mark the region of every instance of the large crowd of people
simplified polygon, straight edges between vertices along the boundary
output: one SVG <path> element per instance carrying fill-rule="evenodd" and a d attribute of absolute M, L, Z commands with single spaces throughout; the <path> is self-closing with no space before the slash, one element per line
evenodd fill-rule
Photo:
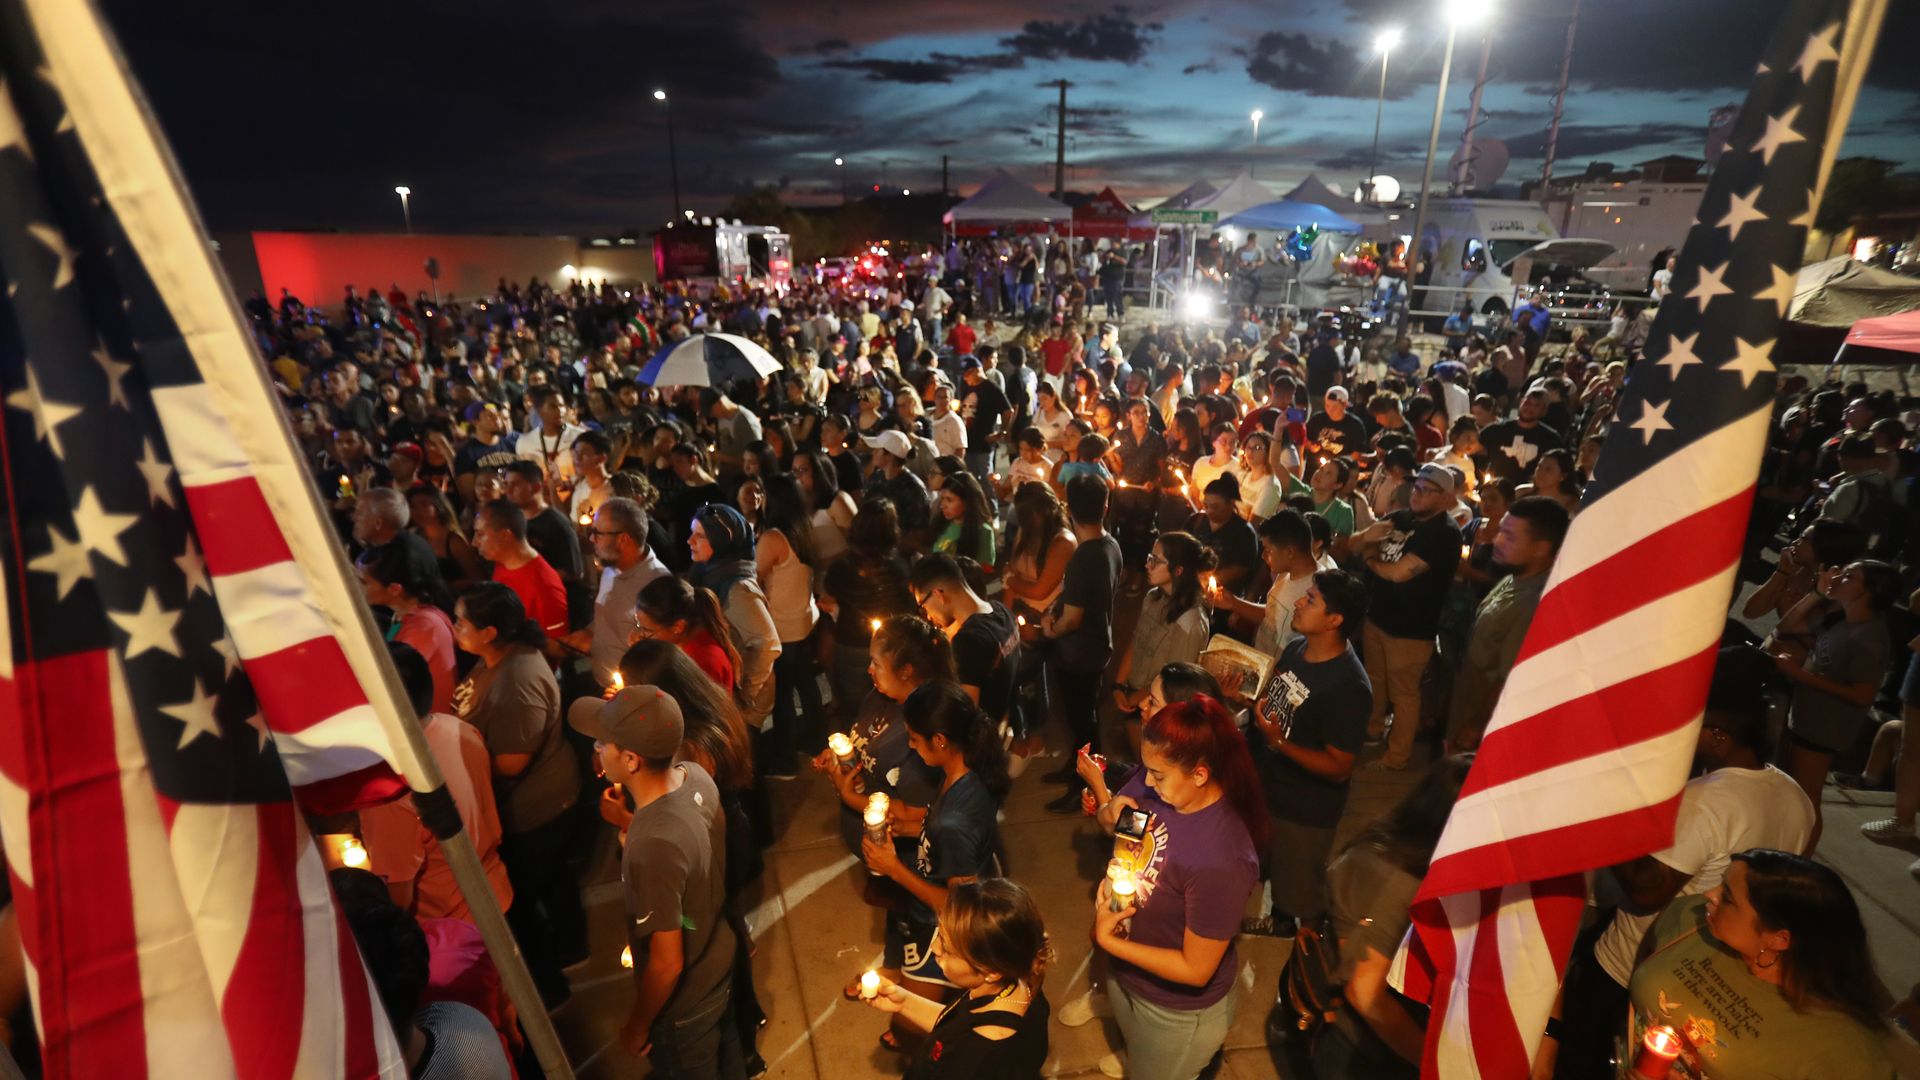
<path fill-rule="evenodd" d="M 1500 339 L 1359 337 L 1332 315 L 1234 310 L 1222 325 L 1112 324 L 1093 294 L 1046 288 L 1048 251 L 1019 243 L 961 248 L 912 283 L 804 284 L 785 294 L 526 282 L 457 303 L 370 289 L 323 313 L 291 296 L 246 305 L 291 419 L 546 1005 L 569 999 L 568 968 L 589 958 L 578 873 L 617 832 L 634 995 L 618 1041 L 664 1076 L 736 1078 L 765 1072 L 744 896 L 775 833 L 770 784 L 830 787 L 865 903 L 884 910 L 877 971 L 848 973 L 845 996 L 887 1015 L 876 1028 L 909 1077 L 1039 1076 L 1051 1026 L 1112 1017 L 1125 1045 L 1102 1069 L 1142 1080 L 1192 1080 L 1218 1059 L 1241 995 L 1237 940 L 1282 935 L 1335 991 L 1329 1011 L 1296 1017 L 1279 1001 L 1269 1028 L 1289 1069 L 1326 1078 L 1415 1076 L 1426 1014 L 1386 977 L 1420 881 L 1568 530 L 1637 355 L 1613 336 L 1564 341 L 1531 314 Z M 1815 854 L 1824 784 L 1895 789 L 1895 816 L 1863 830 L 1883 843 L 1910 843 L 1920 791 L 1920 637 L 1914 637 L 1916 433 L 1912 399 L 1786 378 L 1748 540 L 1742 611 L 1732 612 L 1673 846 L 1602 873 L 1536 1076 L 1615 1076 L 1618 1047 L 1662 1024 L 1679 1033 L 1688 1077 L 1886 1078 L 1889 996 L 1875 980 L 1854 898 Z M 535 1069 L 436 845 L 406 803 L 358 822 L 369 866 L 333 874 L 418 1076 L 496 1077 Z M 1114 841 L 1106 878 L 1089 885 L 1092 943 L 1061 941 L 1008 857 L 996 816 L 1014 781 L 1055 786 L 1054 813 L 1090 816 Z M 656 387 L 636 381 L 650 355 L 687 335 L 723 329 L 764 345 L 782 370 L 732 385 Z M 1358 768 L 1419 771 L 1400 802 L 1344 845 L 1335 840 Z M 1041 989 L 1050 962 L 1091 947 L 1094 990 L 1055 1006 Z"/>

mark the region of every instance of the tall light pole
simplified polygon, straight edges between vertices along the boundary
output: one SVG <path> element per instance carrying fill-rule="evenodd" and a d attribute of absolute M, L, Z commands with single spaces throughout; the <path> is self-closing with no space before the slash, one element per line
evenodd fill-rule
<path fill-rule="evenodd" d="M 1413 234 L 1407 257 L 1409 280 L 1409 303 L 1402 311 L 1401 325 L 1405 326 L 1411 319 L 1411 280 L 1416 277 L 1423 243 L 1424 225 L 1428 209 L 1433 166 L 1458 27 L 1463 23 L 1479 20 L 1488 13 L 1492 0 L 1448 0 L 1445 16 L 1447 26 L 1442 67 L 1438 84 Z"/>
<path fill-rule="evenodd" d="M 653 91 L 654 99 L 664 104 L 666 113 L 666 125 L 669 144 L 670 168 L 676 221 L 681 219 L 683 215 L 677 169 L 677 151 L 673 124 L 671 103 L 666 90 L 657 89 Z"/>
<path fill-rule="evenodd" d="M 410 199 L 411 191 L 410 187 L 402 185 L 394 188 L 395 193 L 401 198 L 406 231 L 408 235 L 412 234 L 410 211 Z"/>
<path fill-rule="evenodd" d="M 1260 124 L 1265 115 L 1262 109 L 1255 109 L 1249 114 L 1252 125 L 1252 149 L 1250 155 L 1249 176 L 1253 175 L 1253 169 L 1257 159 L 1258 137 Z"/>
<path fill-rule="evenodd" d="M 1368 173 L 1362 184 L 1363 196 L 1362 203 L 1369 204 L 1375 202 L 1375 178 L 1378 172 L 1377 164 L 1378 148 L 1384 105 L 1384 98 L 1390 53 L 1400 42 L 1402 34 L 1399 28 L 1389 28 L 1376 35 L 1373 48 L 1380 54 L 1381 66 L 1376 113 L 1376 122 L 1369 162 Z"/>
<path fill-rule="evenodd" d="M 842 157 L 836 156 L 833 160 L 837 172 L 842 200 L 842 205 L 846 205 L 847 199 L 846 176 L 844 168 L 844 161 Z"/>

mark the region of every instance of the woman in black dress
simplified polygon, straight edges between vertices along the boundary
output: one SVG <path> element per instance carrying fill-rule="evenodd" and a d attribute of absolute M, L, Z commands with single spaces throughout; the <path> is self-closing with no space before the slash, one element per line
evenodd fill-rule
<path fill-rule="evenodd" d="M 1049 1006 L 1042 989 L 1042 974 L 1053 953 L 1037 906 L 1027 890 L 1008 878 L 986 878 L 950 885 L 931 947 L 946 981 L 963 991 L 946 1005 L 907 991 L 883 977 L 864 1001 L 876 1009 L 897 1015 L 911 1028 L 927 1031 L 905 1072 L 906 1080 L 954 1077 L 1024 1080 L 1038 1077 L 1047 1056 Z"/>

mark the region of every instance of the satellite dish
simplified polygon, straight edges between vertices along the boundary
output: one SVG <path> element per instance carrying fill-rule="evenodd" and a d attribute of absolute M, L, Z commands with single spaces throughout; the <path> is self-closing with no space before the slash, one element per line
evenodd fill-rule
<path fill-rule="evenodd" d="M 1500 180 L 1509 165 L 1510 155 L 1505 143 L 1498 139 L 1476 137 L 1470 146 L 1464 146 L 1455 153 L 1448 166 L 1448 176 L 1453 186 L 1461 190 L 1482 190 L 1490 188 Z"/>
<path fill-rule="evenodd" d="M 1401 193 L 1401 185 L 1394 177 L 1382 174 L 1369 178 L 1355 194 L 1355 202 L 1363 202 L 1366 191 L 1366 185 L 1370 182 L 1373 192 L 1372 202 L 1376 204 L 1391 203 L 1398 199 Z"/>

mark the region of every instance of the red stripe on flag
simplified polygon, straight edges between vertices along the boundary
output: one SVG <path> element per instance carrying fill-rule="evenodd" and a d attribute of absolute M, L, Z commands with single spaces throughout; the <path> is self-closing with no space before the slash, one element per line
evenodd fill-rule
<path fill-rule="evenodd" d="M 312 814 L 326 815 L 355 811 L 390 802 L 408 793 L 408 784 L 384 761 L 349 773 L 296 787 L 298 803 Z"/>
<path fill-rule="evenodd" d="M 36 962 L 40 1011 L 47 1042 L 41 1051 L 46 1075 L 140 1077 L 147 1075 L 145 1017 L 132 884 L 108 655 L 96 650 L 20 665 L 3 696 L 4 724 L 19 739 L 6 738 L 6 766 L 30 794 L 27 843 L 36 889 L 16 894 L 23 945 Z M 42 695 L 43 686 L 58 695 L 57 716 Z"/>
<path fill-rule="evenodd" d="M 301 838 L 291 802 L 255 806 L 258 834 L 252 906 L 235 966 L 222 998 L 221 1009 L 240 1080 L 285 1080 L 293 1075 L 299 1057 L 301 1021 L 313 1003 L 307 1002 L 304 912 L 296 878 L 296 866 Z"/>
<path fill-rule="evenodd" d="M 1752 486 L 1736 495 L 1670 525 L 1553 586 L 1541 599 L 1517 658 L 1517 664 L 1619 616 L 1724 572 L 1737 557 L 1753 495 Z"/>
<path fill-rule="evenodd" d="M 1526 1075 L 1530 1064 L 1510 1010 L 1501 952 L 1499 920 L 1502 889 L 1486 889 L 1479 896 L 1479 919 L 1471 956 L 1467 959 L 1469 982 L 1466 1003 L 1475 1057 L 1483 1076 L 1502 1077 L 1521 1077 Z"/>
<path fill-rule="evenodd" d="M 1573 699 L 1490 732 L 1481 745 L 1460 797 L 1586 759 L 1603 755 L 1669 733 L 1695 720 L 1694 714 L 1678 715 L 1672 711 L 1673 703 L 1702 699 L 1712 676 L 1718 649 L 1718 643 L 1685 659 Z"/>
<path fill-rule="evenodd" d="M 261 714 L 272 732 L 297 734 L 347 710 L 366 705 L 367 700 L 337 640 L 324 635 L 244 662 L 243 667 L 256 692 Z"/>
<path fill-rule="evenodd" d="M 381 1071 L 375 1042 L 374 1001 L 353 934 L 343 913 L 337 905 L 333 905 L 346 1044 L 344 1048 L 344 1078 L 376 1078 Z"/>
<path fill-rule="evenodd" d="M 1677 793 L 1663 802 L 1634 807 L 1600 818 L 1550 830 L 1525 833 L 1467 849 L 1434 860 L 1418 892 L 1421 898 L 1442 896 L 1466 890 L 1462 882 L 1525 881 L 1528 873 L 1538 872 L 1542 878 L 1580 872 L 1592 867 L 1612 865 L 1671 845 L 1681 795 Z"/>
<path fill-rule="evenodd" d="M 215 577 L 247 572 L 292 559 L 291 552 L 256 479 L 250 475 L 223 482 L 184 487 L 207 567 Z"/>
<path fill-rule="evenodd" d="M 1452 996 L 1450 983 L 1457 961 L 1453 931 L 1442 903 L 1437 899 L 1423 899 L 1415 901 L 1411 910 L 1415 935 L 1425 962 L 1420 972 L 1424 982 L 1409 981 L 1404 993 L 1412 1000 L 1429 1002 L 1430 1008 L 1423 1058 L 1423 1078 L 1438 1075 L 1437 1052 Z M 1414 972 L 1410 955 L 1408 970 Z"/>

